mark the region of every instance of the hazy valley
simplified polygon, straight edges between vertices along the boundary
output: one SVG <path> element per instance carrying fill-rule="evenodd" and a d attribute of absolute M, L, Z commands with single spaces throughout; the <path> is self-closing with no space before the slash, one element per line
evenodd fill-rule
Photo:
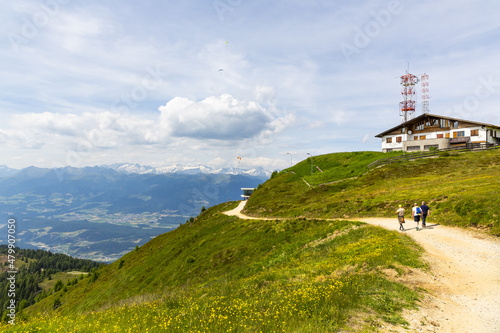
<path fill-rule="evenodd" d="M 0 230 L 5 230 L 7 218 L 14 217 L 17 221 L 17 246 L 24 248 L 39 248 L 83 258 L 105 261 L 112 261 L 154 237 L 177 227 L 188 219 L 198 215 L 202 207 L 208 207 L 230 200 L 239 200 L 242 187 L 254 187 L 268 179 L 264 172 L 252 171 L 254 175 L 250 175 L 238 170 L 217 170 L 185 168 L 162 170 L 134 165 L 121 164 L 107 167 L 100 167 L 45 169 L 31 167 L 20 170 L 15 170 L 4 167 L 0 168 L 0 207 L 1 215 Z M 217 171 L 234 173 L 232 174 L 221 174 Z"/>

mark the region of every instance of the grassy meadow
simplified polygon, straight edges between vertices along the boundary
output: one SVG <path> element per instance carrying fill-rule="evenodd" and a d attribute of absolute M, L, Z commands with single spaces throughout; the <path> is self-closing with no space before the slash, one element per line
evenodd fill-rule
<path fill-rule="evenodd" d="M 406 235 L 357 222 L 295 219 L 279 220 L 244 220 L 226 216 L 220 213 L 233 207 L 235 203 L 225 203 L 207 210 L 194 221 L 156 238 L 137 250 L 125 255 L 122 263 L 118 261 L 100 270 L 95 279 L 89 276 L 45 299 L 24 311 L 23 316 L 29 320 L 12 327 L 5 325 L 0 328 L 6 332 L 94 332 L 98 329 L 103 332 L 220 332 L 315 332 L 330 331 L 348 327 L 361 331 L 383 323 L 406 324 L 399 312 L 404 308 L 415 308 L 420 290 L 389 280 L 383 270 L 391 270 L 404 275 L 409 267 L 425 268 L 420 258 L 421 249 Z M 57 300 L 61 305 L 54 309 Z"/>
<path fill-rule="evenodd" d="M 464 227 L 480 227 L 498 236 L 500 231 L 500 150 L 459 153 L 448 153 L 439 157 L 421 159 L 395 163 L 379 167 L 368 171 L 366 167 L 373 160 L 368 157 L 371 153 L 350 153 L 352 158 L 358 158 L 358 163 L 342 164 L 343 156 L 335 154 L 316 156 L 312 165 L 319 165 L 323 173 L 314 168 L 312 187 L 305 183 L 310 180 L 310 160 L 306 160 L 291 168 L 284 170 L 260 187 L 250 199 L 245 209 L 245 213 L 255 216 L 270 217 L 299 217 L 322 218 L 363 217 L 394 217 L 394 212 L 401 203 L 409 213 L 414 203 L 427 202 L 431 210 L 429 222 Z M 346 179 L 331 183 L 332 176 L 324 179 L 323 174 L 337 174 Z M 346 177 L 351 174 L 358 177 Z M 340 161 L 333 161 L 337 156 Z"/>
<path fill-rule="evenodd" d="M 247 220 L 226 216 L 221 212 L 234 209 L 239 202 L 228 202 L 209 208 L 192 221 L 157 237 L 113 263 L 94 272 L 26 309 L 18 317 L 17 325 L 0 324 L 2 332 L 333 332 L 373 332 L 387 325 L 406 326 L 401 310 L 416 308 L 424 290 L 414 285 L 401 282 L 412 269 L 428 269 L 421 257 L 422 249 L 405 234 L 357 222 L 334 219 L 349 216 L 394 216 L 395 207 L 400 203 L 410 208 L 414 201 L 428 200 L 431 208 L 431 221 L 465 226 L 484 225 L 490 233 L 498 233 L 498 195 L 500 172 L 500 150 L 445 156 L 383 166 L 367 172 L 366 165 L 386 155 L 381 153 L 348 153 L 314 156 L 313 165 L 322 168 L 310 178 L 310 159 L 274 176 L 255 191 L 247 205 L 246 211 L 252 215 L 287 218 L 272 220 Z"/>

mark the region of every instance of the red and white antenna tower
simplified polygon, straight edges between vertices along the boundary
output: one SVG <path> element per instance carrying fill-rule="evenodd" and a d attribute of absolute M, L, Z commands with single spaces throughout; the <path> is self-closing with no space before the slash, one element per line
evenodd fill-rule
<path fill-rule="evenodd" d="M 416 106 L 415 97 L 415 85 L 420 81 L 416 75 L 410 74 L 409 75 L 408 70 L 406 75 L 401 76 L 401 88 L 402 100 L 400 103 L 400 114 L 402 123 L 403 123 L 411 119 L 413 114 L 415 111 L 415 104 Z"/>
<path fill-rule="evenodd" d="M 429 105 L 429 98 L 430 100 L 429 91 L 429 77 L 425 72 L 421 77 L 421 88 L 422 96 L 421 94 L 422 106 L 422 113 L 429 113 L 430 110 Z"/>

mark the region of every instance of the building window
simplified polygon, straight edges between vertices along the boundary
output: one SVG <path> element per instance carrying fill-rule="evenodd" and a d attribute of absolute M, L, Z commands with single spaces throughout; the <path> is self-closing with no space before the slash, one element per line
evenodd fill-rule
<path fill-rule="evenodd" d="M 437 134 L 437 138 L 443 138 L 444 136 L 444 134 Z"/>
<path fill-rule="evenodd" d="M 471 130 L 471 136 L 479 136 L 479 130 Z"/>
<path fill-rule="evenodd" d="M 404 127 L 402 127 L 401 132 L 402 133 L 404 134 L 406 132 L 406 128 Z"/>
<path fill-rule="evenodd" d="M 422 121 L 416 124 L 415 125 L 414 129 L 417 131 L 422 130 L 425 128 L 425 121 Z"/>
<path fill-rule="evenodd" d="M 437 145 L 426 145 L 424 146 L 424 150 L 427 151 L 431 150 L 431 148 L 435 148 L 438 149 L 439 147 L 439 145 L 435 144 Z"/>
<path fill-rule="evenodd" d="M 392 143 L 392 137 L 388 137 L 387 139 L 386 137 L 386 143 Z"/>
<path fill-rule="evenodd" d="M 426 139 L 426 135 L 422 135 L 424 136 L 420 136 L 419 139 L 420 140 L 425 140 Z"/>
<path fill-rule="evenodd" d="M 450 134 L 448 133 L 446 133 L 445 136 L 445 138 L 450 138 Z"/>
<path fill-rule="evenodd" d="M 454 121 L 456 122 L 453 122 L 453 128 L 458 128 L 458 121 Z"/>
<path fill-rule="evenodd" d="M 418 136 L 416 134 L 413 139 L 416 140 L 418 140 Z"/>
<path fill-rule="evenodd" d="M 401 143 L 402 142 L 402 138 L 403 137 L 400 136 L 396 137 L 396 141 L 397 143 Z"/>
<path fill-rule="evenodd" d="M 442 128 L 449 127 L 448 120 L 444 119 L 440 119 L 440 127 Z"/>
<path fill-rule="evenodd" d="M 407 151 L 418 151 L 420 150 L 420 146 L 407 146 Z"/>
<path fill-rule="evenodd" d="M 465 135 L 465 131 L 455 131 L 457 132 L 453 132 L 453 137 L 455 138 L 460 137 L 464 137 Z"/>

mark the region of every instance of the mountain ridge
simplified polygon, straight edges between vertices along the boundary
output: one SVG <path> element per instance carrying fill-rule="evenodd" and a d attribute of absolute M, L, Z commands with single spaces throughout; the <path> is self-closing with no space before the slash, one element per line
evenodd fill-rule
<path fill-rule="evenodd" d="M 70 166 L 53 168 L 46 168 L 31 166 L 19 169 L 14 169 L 0 164 L 0 179 L 15 175 L 21 172 L 29 176 L 38 175 L 53 171 L 57 174 L 66 173 L 71 169 L 73 173 L 77 173 L 81 170 L 92 168 L 107 169 L 113 170 L 123 174 L 187 174 L 191 175 L 202 174 L 215 174 L 244 175 L 268 178 L 273 172 L 262 167 L 258 167 L 247 169 L 243 169 L 238 167 L 218 168 L 214 168 L 202 165 L 192 166 L 188 166 L 180 164 L 176 164 L 168 166 L 155 167 L 136 163 L 116 163 L 110 164 L 80 167 L 74 167 Z"/>

